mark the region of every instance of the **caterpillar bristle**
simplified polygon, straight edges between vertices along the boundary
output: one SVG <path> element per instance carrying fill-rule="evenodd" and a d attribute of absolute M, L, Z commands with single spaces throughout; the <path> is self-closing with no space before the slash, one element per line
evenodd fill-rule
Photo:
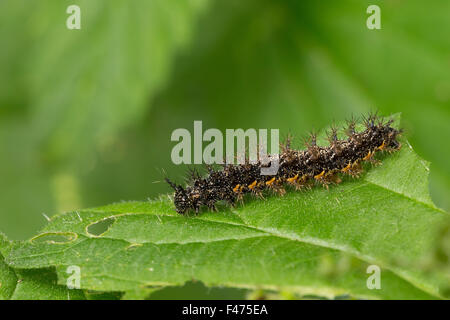
<path fill-rule="evenodd" d="M 354 115 L 352 115 L 350 119 L 346 121 L 347 125 L 346 129 L 345 130 L 346 135 L 350 138 L 351 138 L 355 135 L 356 131 L 356 120 L 354 117 Z"/>
<path fill-rule="evenodd" d="M 282 143 L 280 144 L 280 148 L 282 152 L 287 152 L 289 151 L 291 147 L 291 143 L 293 139 L 293 137 L 289 132 L 286 137 Z"/>
<path fill-rule="evenodd" d="M 170 180 L 170 179 L 166 177 L 165 180 L 174 191 L 178 190 L 177 189 L 177 185 Z"/>

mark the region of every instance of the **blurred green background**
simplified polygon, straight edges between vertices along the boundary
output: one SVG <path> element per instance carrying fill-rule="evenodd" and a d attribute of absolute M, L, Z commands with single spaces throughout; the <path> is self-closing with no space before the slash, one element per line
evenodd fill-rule
<path fill-rule="evenodd" d="M 392 0 L 388 1 L 212 0 L 135 0 L 129 1 L 81 0 L 1 0 L 0 9 L 0 230 L 13 239 L 25 239 L 36 233 L 46 222 L 43 213 L 49 216 L 58 212 L 106 204 L 123 200 L 144 200 L 171 191 L 162 180 L 164 173 L 181 181 L 187 166 L 175 166 L 170 159 L 171 148 L 170 133 L 177 128 L 193 129 L 193 120 L 203 120 L 203 128 L 279 128 L 282 136 L 289 132 L 301 138 L 308 130 L 372 110 L 379 110 L 384 115 L 402 111 L 405 131 L 413 146 L 424 159 L 431 161 L 431 193 L 438 206 L 450 210 L 450 170 L 450 1 Z M 75 3 L 81 7 L 81 30 L 68 30 L 66 7 Z M 367 8 L 372 3 L 381 7 L 381 31 L 366 28 Z"/>

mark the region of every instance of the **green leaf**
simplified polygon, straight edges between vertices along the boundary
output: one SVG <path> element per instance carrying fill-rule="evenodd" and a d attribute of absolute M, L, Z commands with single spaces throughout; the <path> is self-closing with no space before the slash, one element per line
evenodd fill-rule
<path fill-rule="evenodd" d="M 83 291 L 74 289 L 70 290 L 66 287 L 57 284 L 56 272 L 50 269 L 43 269 L 23 270 L 13 269 L 7 265 L 4 261 L 3 253 L 7 250 L 10 244 L 2 234 L 0 234 L 0 300 L 74 300 L 84 299 Z"/>
<path fill-rule="evenodd" d="M 38 236 L 26 242 L 14 243 L 7 259 L 10 266 L 21 268 L 56 267 L 59 283 L 64 284 L 67 278 L 66 267 L 72 265 L 80 266 L 82 275 L 81 286 L 86 289 L 109 291 L 134 291 L 150 286 L 179 285 L 191 279 L 201 280 L 204 284 L 291 291 L 296 293 L 332 297 L 348 294 L 356 297 L 371 298 L 423 299 L 443 296 L 448 293 L 449 277 L 443 268 L 436 269 L 430 262 L 430 252 L 436 251 L 441 226 L 448 223 L 449 215 L 435 207 L 430 200 L 427 191 L 428 164 L 420 159 L 405 140 L 401 150 L 385 158 L 381 166 L 373 168 L 359 180 L 346 179 L 341 185 L 328 189 L 317 188 L 304 192 L 289 192 L 285 197 L 269 197 L 266 201 L 250 200 L 244 205 L 234 209 L 224 208 L 219 213 L 205 212 L 198 216 L 187 217 L 176 214 L 169 198 L 146 202 L 126 202 L 54 216 Z M 377 264 L 382 270 L 382 286 L 380 290 L 369 290 L 366 285 L 368 275 L 366 271 L 369 264 Z"/>
<path fill-rule="evenodd" d="M 14 272 L 4 261 L 3 252 L 9 247 L 9 243 L 4 235 L 0 233 L 0 300 L 4 300 L 9 299 L 12 295 L 14 291 L 17 282 L 17 278 Z"/>
<path fill-rule="evenodd" d="M 10 298 L 12 300 L 81 300 L 85 299 L 83 291 L 75 289 L 68 289 L 66 286 L 57 284 L 57 280 L 56 273 L 51 269 L 35 269 L 31 270 L 16 270 L 18 281 L 14 292 Z"/>
<path fill-rule="evenodd" d="M 157 291 L 160 289 L 156 287 L 154 288 L 141 287 L 137 287 L 137 288 L 127 291 L 124 294 L 121 298 L 123 300 L 144 300 L 149 297 L 152 293 Z"/>

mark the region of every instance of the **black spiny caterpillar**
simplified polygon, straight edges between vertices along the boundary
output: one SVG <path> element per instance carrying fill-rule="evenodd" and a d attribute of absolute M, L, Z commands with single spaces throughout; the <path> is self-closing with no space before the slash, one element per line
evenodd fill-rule
<path fill-rule="evenodd" d="M 192 183 L 185 188 L 172 182 L 166 178 L 166 180 L 175 191 L 174 200 L 176 210 L 180 215 L 192 210 L 197 213 L 203 205 L 215 211 L 215 204 L 219 201 L 226 201 L 233 206 L 237 200 L 241 200 L 244 194 L 251 193 L 262 198 L 262 191 L 270 189 L 282 195 L 285 193 L 284 185 L 290 185 L 298 189 L 311 186 L 316 182 L 328 188 L 329 184 L 341 183 L 340 174 L 346 174 L 357 178 L 362 171 L 361 161 L 378 162 L 372 158 L 376 152 L 383 151 L 391 152 L 399 149 L 402 145 L 396 140 L 401 131 L 391 127 L 393 119 L 386 122 L 374 115 L 369 115 L 364 121 L 366 129 L 360 133 L 355 130 L 355 120 L 350 120 L 345 131 L 349 138 L 339 141 L 336 128 L 332 128 L 328 134 L 329 146 L 325 147 L 316 145 L 316 137 L 313 133 L 306 143 L 307 149 L 298 151 L 290 148 L 290 138 L 282 145 L 279 157 L 279 169 L 276 175 L 270 176 L 260 175 L 262 163 L 230 164 L 224 164 L 222 170 L 215 170 L 208 165 L 209 174 L 204 178 L 193 172 Z"/>

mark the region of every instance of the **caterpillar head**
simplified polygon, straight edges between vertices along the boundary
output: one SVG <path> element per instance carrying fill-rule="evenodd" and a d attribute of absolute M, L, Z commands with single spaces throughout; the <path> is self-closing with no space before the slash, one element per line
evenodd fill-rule
<path fill-rule="evenodd" d="M 382 130 L 382 134 L 385 139 L 386 143 L 386 147 L 392 150 L 396 150 L 400 148 L 401 146 L 400 142 L 397 140 L 398 134 L 399 136 L 402 132 L 401 128 L 400 130 L 390 126 L 391 125 L 393 121 L 389 120 L 384 126 L 380 127 L 378 127 Z"/>
<path fill-rule="evenodd" d="M 166 178 L 167 183 L 173 188 L 175 192 L 174 197 L 174 203 L 176 212 L 180 214 L 184 214 L 189 210 L 197 207 L 195 203 L 194 199 L 191 194 L 180 185 L 178 185 L 172 182 L 168 179 Z"/>

